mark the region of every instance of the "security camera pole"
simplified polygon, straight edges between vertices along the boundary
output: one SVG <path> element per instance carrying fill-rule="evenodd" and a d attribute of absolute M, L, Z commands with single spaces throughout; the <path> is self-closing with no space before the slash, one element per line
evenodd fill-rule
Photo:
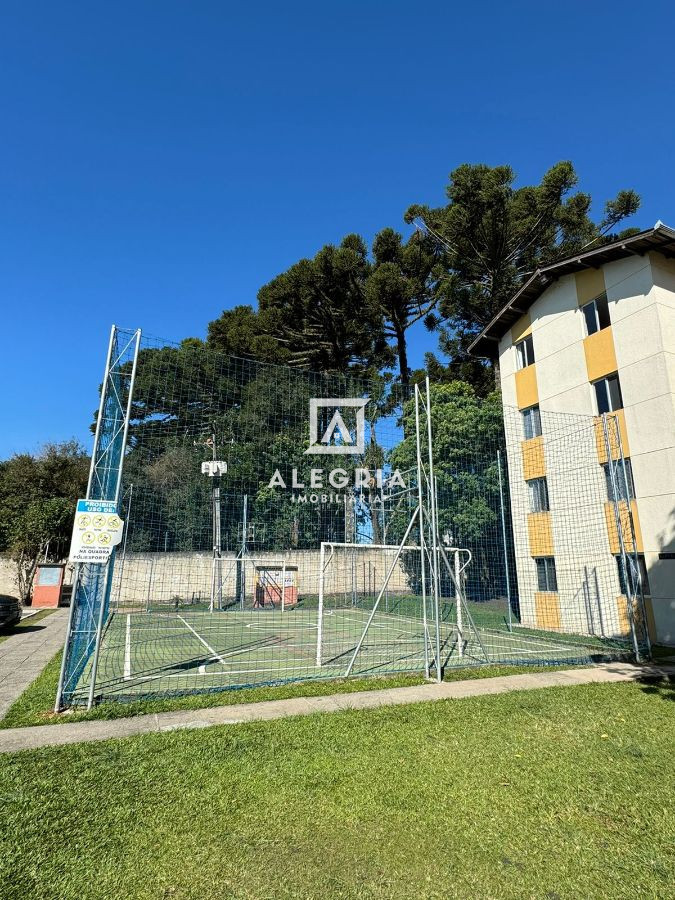
<path fill-rule="evenodd" d="M 212 461 L 202 462 L 201 471 L 213 479 L 212 498 L 213 552 L 212 578 L 209 611 L 213 612 L 215 608 L 222 609 L 222 547 L 220 497 L 220 479 L 227 471 L 227 463 L 216 459 L 216 438 L 214 433 L 203 443 L 212 449 Z"/>

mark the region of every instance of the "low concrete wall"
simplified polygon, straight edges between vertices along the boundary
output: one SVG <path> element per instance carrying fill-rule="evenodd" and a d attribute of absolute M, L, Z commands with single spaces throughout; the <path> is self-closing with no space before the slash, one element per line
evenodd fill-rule
<path fill-rule="evenodd" d="M 209 553 L 169 553 L 128 553 L 125 560 L 118 558 L 114 571 L 111 598 L 112 603 L 120 606 L 135 607 L 169 603 L 178 598 L 184 602 L 208 601 L 211 593 L 212 557 Z M 324 589 L 326 596 L 355 591 L 369 595 L 378 593 L 396 551 L 381 551 L 365 547 L 352 553 L 344 548 L 336 548 L 335 555 L 326 552 Z M 255 565 L 279 566 L 282 562 L 297 569 L 295 575 L 300 596 L 319 595 L 320 553 L 316 549 L 275 553 L 265 552 L 248 557 L 243 565 L 247 600 L 253 602 Z M 222 556 L 222 589 L 224 602 L 234 601 L 236 593 L 238 564 L 234 553 L 228 552 Z M 410 592 L 409 580 L 399 561 L 394 570 L 388 587 L 389 593 Z"/>
<path fill-rule="evenodd" d="M 6 594 L 19 598 L 19 593 L 17 579 L 17 571 L 15 562 L 5 555 L 0 555 L 0 594 Z M 72 566 L 67 565 L 64 572 L 64 584 L 68 585 L 72 583 Z"/>
<path fill-rule="evenodd" d="M 16 579 L 16 564 L 6 556 L 0 556 L 0 594 L 7 594 L 18 598 L 19 594 Z"/>

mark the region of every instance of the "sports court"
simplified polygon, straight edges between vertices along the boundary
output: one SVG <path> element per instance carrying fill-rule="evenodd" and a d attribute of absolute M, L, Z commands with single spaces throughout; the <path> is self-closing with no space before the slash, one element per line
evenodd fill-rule
<path fill-rule="evenodd" d="M 293 681 L 344 678 L 371 613 L 366 609 L 330 609 L 324 613 L 321 645 L 322 665 L 317 665 L 318 618 L 316 609 L 275 610 L 214 612 L 185 610 L 166 612 L 113 613 L 108 622 L 99 654 L 97 683 L 105 699 L 133 699 L 160 694 L 176 695 Z M 609 649 L 605 643 L 587 637 L 484 627 L 464 630 L 461 652 L 456 622 L 446 621 L 440 626 L 443 669 L 490 664 L 536 664 L 546 657 L 553 664 L 572 664 L 628 656 L 628 647 Z M 395 672 L 423 673 L 425 668 L 425 631 L 420 619 L 377 611 L 355 659 L 351 675 L 373 676 Z M 433 634 L 426 628 L 427 661 L 433 657 Z"/>
<path fill-rule="evenodd" d="M 409 672 L 441 681 L 448 668 L 497 664 L 558 665 L 639 657 L 646 632 L 625 545 L 614 547 L 608 520 L 622 522 L 619 499 L 609 507 L 593 419 L 547 418 L 546 461 L 561 505 L 534 513 L 530 495 L 509 493 L 510 472 L 521 474 L 526 461 L 517 440 L 506 448 L 504 428 L 523 428 L 519 411 L 493 422 L 477 406 L 470 424 L 441 386 L 392 384 L 242 360 L 202 347 L 178 346 L 113 327 L 104 375 L 87 499 L 112 504 L 123 527 L 106 563 L 80 562 L 56 707 L 234 689 L 248 686 Z"/>

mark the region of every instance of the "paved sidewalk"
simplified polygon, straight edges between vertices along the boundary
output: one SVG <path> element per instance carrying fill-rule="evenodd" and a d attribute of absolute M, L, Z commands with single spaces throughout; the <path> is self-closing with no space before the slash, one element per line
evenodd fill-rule
<path fill-rule="evenodd" d="M 19 629 L 6 640 L 0 643 L 0 719 L 2 719 L 11 705 L 40 673 L 47 663 L 62 646 L 64 642 L 68 616 L 68 609 L 62 608 L 56 610 L 34 624 L 29 621 L 25 627 Z"/>
<path fill-rule="evenodd" d="M 296 698 L 189 711 L 170 712 L 106 721 L 77 722 L 0 731 L 0 753 L 60 745 L 184 729 L 206 728 L 215 725 L 229 725 L 323 712 L 327 713 L 353 709 L 365 709 L 430 701 L 455 699 L 556 686 L 571 686 L 592 683 L 622 682 L 657 676 L 675 677 L 675 666 L 650 666 L 640 667 L 622 663 L 614 663 L 585 668 L 444 683 L 305 698 Z"/>

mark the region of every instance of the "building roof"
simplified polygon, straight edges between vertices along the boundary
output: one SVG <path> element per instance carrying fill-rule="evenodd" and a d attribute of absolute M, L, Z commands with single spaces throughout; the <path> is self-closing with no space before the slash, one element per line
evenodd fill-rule
<path fill-rule="evenodd" d="M 468 348 L 470 355 L 483 358 L 495 358 L 498 354 L 498 343 L 505 333 L 534 303 L 549 286 L 560 277 L 588 268 L 598 268 L 606 263 L 633 255 L 643 255 L 650 251 L 657 251 L 668 257 L 675 258 L 675 231 L 659 221 L 654 227 L 627 238 L 618 239 L 586 252 L 573 255 L 548 266 L 537 269 L 503 308 L 495 316 Z"/>

